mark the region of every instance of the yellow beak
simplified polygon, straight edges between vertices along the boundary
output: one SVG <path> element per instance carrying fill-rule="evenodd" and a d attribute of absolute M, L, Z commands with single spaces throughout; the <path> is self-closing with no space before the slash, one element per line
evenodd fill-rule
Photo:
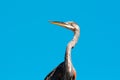
<path fill-rule="evenodd" d="M 74 31 L 74 27 L 72 26 L 67 22 L 68 23 L 56 21 L 49 21 L 50 23 L 58 25 L 71 30 Z"/>
<path fill-rule="evenodd" d="M 63 22 L 55 21 L 49 21 L 50 23 L 55 24 L 60 26 L 65 27 L 67 28 L 67 24 Z"/>

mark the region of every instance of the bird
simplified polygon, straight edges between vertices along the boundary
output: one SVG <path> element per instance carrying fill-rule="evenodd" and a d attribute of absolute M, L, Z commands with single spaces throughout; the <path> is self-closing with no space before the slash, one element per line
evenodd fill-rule
<path fill-rule="evenodd" d="M 47 75 L 44 80 L 76 80 L 76 71 L 72 63 L 71 58 L 71 51 L 74 47 L 78 41 L 80 33 L 80 28 L 77 23 L 76 23 L 72 21 L 63 22 L 59 21 L 48 21 L 51 23 L 56 25 L 61 26 L 70 30 L 73 32 L 74 32 L 74 37 L 73 38 L 67 45 L 65 53 L 64 61 L 61 63 Z"/>

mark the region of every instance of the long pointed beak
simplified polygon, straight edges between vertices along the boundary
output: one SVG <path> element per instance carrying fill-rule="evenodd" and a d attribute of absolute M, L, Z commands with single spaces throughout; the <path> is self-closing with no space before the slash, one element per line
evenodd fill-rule
<path fill-rule="evenodd" d="M 55 21 L 49 21 L 50 23 L 55 24 L 59 26 L 61 26 L 67 28 L 67 24 L 63 22 Z"/>
<path fill-rule="evenodd" d="M 50 23 L 55 24 L 59 26 L 61 26 L 68 29 L 73 30 L 74 30 L 74 28 L 66 23 L 65 22 L 53 21 L 49 21 Z"/>

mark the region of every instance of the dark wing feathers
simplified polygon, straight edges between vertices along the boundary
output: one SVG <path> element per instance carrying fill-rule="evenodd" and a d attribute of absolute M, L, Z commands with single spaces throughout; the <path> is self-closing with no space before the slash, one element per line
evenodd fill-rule
<path fill-rule="evenodd" d="M 44 80 L 63 80 L 64 72 L 65 71 L 64 62 L 63 62 L 56 67 L 58 68 L 56 68 L 46 76 Z"/>

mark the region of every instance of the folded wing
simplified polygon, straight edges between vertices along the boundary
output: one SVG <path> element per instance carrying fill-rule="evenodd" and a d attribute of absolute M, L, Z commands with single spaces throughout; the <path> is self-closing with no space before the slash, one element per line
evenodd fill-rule
<path fill-rule="evenodd" d="M 64 76 L 65 67 L 64 66 L 64 62 L 63 62 L 56 67 L 58 68 L 56 68 L 46 76 L 44 80 L 63 80 Z"/>

